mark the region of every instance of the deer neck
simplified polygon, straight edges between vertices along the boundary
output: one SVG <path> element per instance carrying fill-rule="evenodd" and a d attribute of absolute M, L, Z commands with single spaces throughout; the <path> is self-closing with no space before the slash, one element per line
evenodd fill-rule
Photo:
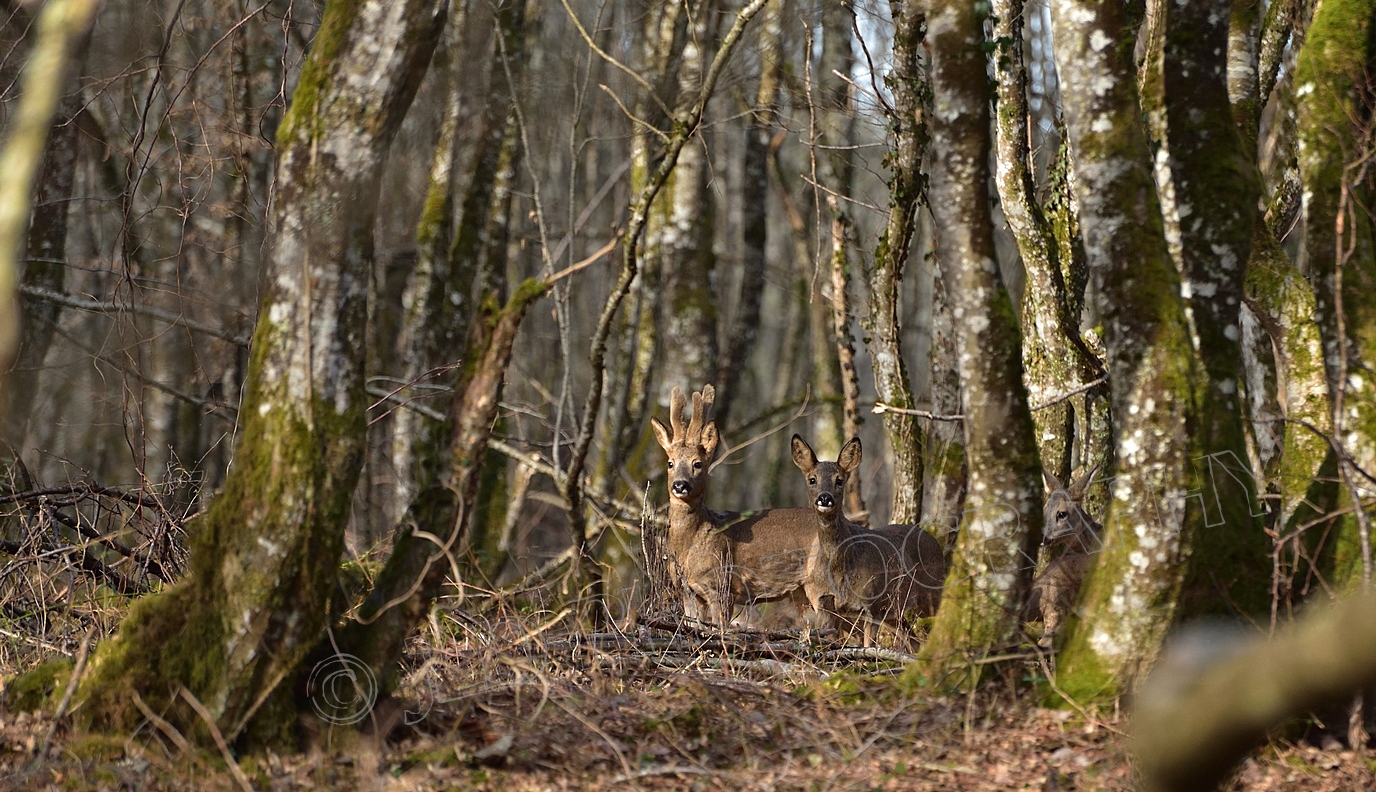
<path fill-rule="evenodd" d="M 669 540 L 671 549 L 681 557 L 692 545 L 700 533 L 707 528 L 716 526 L 710 511 L 703 505 L 701 497 L 691 503 L 671 496 L 669 506 Z"/>

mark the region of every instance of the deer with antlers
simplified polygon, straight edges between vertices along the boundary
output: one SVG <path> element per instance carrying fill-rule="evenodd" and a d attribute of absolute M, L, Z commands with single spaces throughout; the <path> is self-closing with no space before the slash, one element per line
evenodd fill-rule
<path fill-rule="evenodd" d="M 1050 490 L 1045 503 L 1045 529 L 1042 546 L 1048 548 L 1063 547 L 1061 554 L 1052 560 L 1033 582 L 1027 607 L 1028 619 L 1042 618 L 1044 630 L 1038 645 L 1049 647 L 1062 623 L 1073 607 L 1081 584 L 1093 561 L 1093 554 L 1099 550 L 1102 526 L 1082 509 L 1083 498 L 1100 466 L 1096 466 L 1064 487 L 1053 473 L 1043 471 Z"/>
<path fill-rule="evenodd" d="M 814 514 L 808 509 L 774 509 L 740 512 L 711 511 L 703 504 L 710 467 L 719 442 L 718 429 L 709 416 L 716 393 L 710 384 L 691 396 L 691 413 L 686 427 L 682 419 L 687 400 L 679 387 L 672 390 L 669 429 L 655 417 L 650 421 L 657 440 L 668 456 L 669 520 L 668 549 L 683 577 L 685 615 L 700 618 L 705 611 L 712 621 L 724 627 L 730 622 L 735 605 L 791 598 L 804 618 L 811 607 L 804 589 L 806 563 L 815 543 L 816 530 Z"/>
<path fill-rule="evenodd" d="M 893 628 L 901 644 L 907 644 L 906 613 L 924 617 L 936 613 L 947 568 L 941 543 L 918 526 L 895 524 L 869 530 L 846 519 L 841 507 L 845 485 L 863 457 L 859 438 L 852 438 L 842 449 L 837 461 L 819 461 L 809 444 L 796 433 L 792 439 L 792 459 L 805 476 L 816 525 L 816 549 L 809 560 L 806 591 L 815 610 L 841 611 L 860 615 L 866 646 L 873 646 L 877 626 L 882 623 Z"/>

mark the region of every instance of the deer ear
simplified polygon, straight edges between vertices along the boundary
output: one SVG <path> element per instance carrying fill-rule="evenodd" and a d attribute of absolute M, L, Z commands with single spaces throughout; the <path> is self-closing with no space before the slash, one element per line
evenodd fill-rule
<path fill-rule="evenodd" d="M 1097 464 L 1077 479 L 1068 487 L 1068 491 L 1072 498 L 1077 501 L 1083 498 L 1085 493 L 1092 482 L 1101 465 Z"/>
<path fill-rule="evenodd" d="M 671 437 L 669 431 L 659 419 L 651 417 L 650 421 L 652 429 L 661 447 L 667 452 L 672 444 Z"/>
<path fill-rule="evenodd" d="M 857 436 L 848 441 L 842 449 L 838 458 L 838 464 L 848 474 L 858 468 L 862 459 L 862 451 L 861 442 Z"/>
<path fill-rule="evenodd" d="M 791 441 L 792 458 L 796 466 L 805 473 L 813 469 L 817 463 L 817 459 L 812 449 L 800 435 L 794 434 Z"/>
<path fill-rule="evenodd" d="M 713 457 L 719 441 L 718 431 L 714 421 L 709 421 L 703 429 L 701 435 L 701 440 L 700 444 L 704 452 L 706 459 L 710 461 Z"/>
<path fill-rule="evenodd" d="M 1043 466 L 1042 472 L 1048 488 L 1053 491 L 1064 488 L 1063 486 L 1057 477 Z"/>

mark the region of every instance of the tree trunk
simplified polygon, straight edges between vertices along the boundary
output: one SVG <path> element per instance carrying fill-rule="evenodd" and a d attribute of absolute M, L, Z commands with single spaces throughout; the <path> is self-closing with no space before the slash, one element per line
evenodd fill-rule
<path fill-rule="evenodd" d="M 379 176 L 390 143 L 426 69 L 444 20 L 442 0 L 410 0 L 403 2 L 330 3 L 278 136 L 279 158 L 268 288 L 255 334 L 236 457 L 223 494 L 202 519 L 193 543 L 191 579 L 165 593 L 139 603 L 114 639 L 102 645 L 82 691 L 84 719 L 97 727 L 123 731 L 143 717 L 129 705 L 131 688 L 186 731 L 206 734 L 195 714 L 175 702 L 182 687 L 205 704 L 225 738 L 236 740 L 257 714 L 255 737 L 272 743 L 288 740 L 295 722 L 280 683 L 291 676 L 324 631 L 353 490 L 363 457 L 367 399 L 364 389 L 365 305 Z"/>
<path fill-rule="evenodd" d="M 1108 356 L 1117 460 L 1103 549 L 1080 594 L 1081 614 L 1073 614 L 1058 664 L 1059 688 L 1076 701 L 1109 698 L 1129 689 L 1135 676 L 1153 661 L 1173 617 L 1184 565 L 1199 515 L 1184 508 L 1192 486 L 1187 465 L 1196 452 L 1186 426 L 1201 378 L 1180 296 L 1180 281 L 1166 245 L 1134 77 L 1131 36 L 1121 6 L 1060 0 L 1052 7 L 1056 52 L 1087 260 L 1098 291 Z"/>
<path fill-rule="evenodd" d="M 917 2 L 890 3 L 895 22 L 894 66 L 886 80 L 893 93 L 894 112 L 890 120 L 891 150 L 889 188 L 890 202 L 886 225 L 876 250 L 870 278 L 870 310 L 867 324 L 877 400 L 895 408 L 912 410 L 916 406 L 901 346 L 898 295 L 914 232 L 922 189 L 921 167 L 928 137 L 920 100 L 925 87 L 917 55 L 925 34 L 925 19 Z M 923 498 L 923 455 L 926 438 L 916 416 L 886 411 L 881 418 L 893 457 L 890 523 L 917 524 L 921 519 Z"/>
<path fill-rule="evenodd" d="M 469 277 L 451 272 L 455 229 L 455 191 L 459 184 L 457 169 L 459 128 L 462 118 L 461 88 L 464 84 L 460 44 L 465 26 L 465 3 L 457 2 L 449 10 L 449 45 L 440 47 L 432 68 L 447 81 L 444 116 L 431 160 L 429 184 L 416 231 L 416 260 L 402 296 L 403 313 L 393 349 L 387 357 L 396 356 L 404 366 L 400 374 L 409 383 L 453 382 L 456 378 L 435 370 L 453 362 L 453 351 L 459 347 L 472 310 Z M 400 520 L 415 496 L 429 466 L 449 435 L 449 427 L 440 425 L 420 412 L 404 407 L 395 411 L 391 421 L 390 462 L 397 478 L 388 513 L 390 525 Z M 480 136 L 475 164 L 488 160 L 480 149 L 490 143 L 490 135 Z M 476 167 L 474 171 L 485 188 L 492 175 Z M 404 397 L 419 398 L 420 394 L 402 391 Z M 485 120 L 493 113 L 485 111 Z"/>
<path fill-rule="evenodd" d="M 939 417 L 930 421 L 927 431 L 920 524 L 942 540 L 943 547 L 952 547 L 962 521 L 969 475 L 966 462 L 964 420 Z M 952 314 L 952 298 L 937 272 L 933 272 L 933 295 L 929 383 L 931 412 L 938 416 L 954 416 L 961 414 L 961 400 L 956 323 Z M 920 267 L 936 269 L 935 256 L 922 255 L 919 260 Z"/>
<path fill-rule="evenodd" d="M 80 91 L 68 94 L 59 105 L 36 184 L 32 217 L 28 228 L 22 286 L 59 294 L 64 291 L 66 246 L 69 214 L 77 156 L 78 130 L 76 116 L 81 110 Z M 5 372 L 3 425 L 0 429 L 0 438 L 12 443 L 22 454 L 28 418 L 38 392 L 39 375 L 57 326 L 60 308 L 55 302 L 21 296 L 23 310 L 21 343 L 13 365 Z"/>
<path fill-rule="evenodd" d="M 1354 510 L 1340 522 L 1338 542 L 1348 547 L 1335 570 L 1338 587 L 1369 586 L 1372 577 L 1369 521 L 1360 500 L 1376 496 L 1376 487 L 1357 470 L 1376 471 L 1376 379 L 1370 372 L 1376 361 L 1376 300 L 1370 299 L 1376 284 L 1376 252 L 1373 248 L 1371 159 L 1373 155 L 1370 73 L 1375 65 L 1370 41 L 1376 4 L 1369 0 L 1320 3 L 1298 59 L 1295 82 L 1298 100 L 1299 164 L 1303 185 L 1303 206 L 1309 274 L 1314 286 L 1332 412 L 1333 436 L 1343 486 L 1340 507 Z"/>
<path fill-rule="evenodd" d="M 743 183 L 740 196 L 742 215 L 742 272 L 736 313 L 722 351 L 716 381 L 717 398 L 714 414 L 719 427 L 729 433 L 731 408 L 744 377 L 746 367 L 757 337 L 767 269 L 769 167 L 771 140 L 778 123 L 778 97 L 783 68 L 782 3 L 773 3 L 763 9 L 757 55 L 760 60 L 760 79 L 742 156 Z"/>
<path fill-rule="evenodd" d="M 479 307 L 449 413 L 453 428 L 448 448 L 443 450 L 431 476 L 422 485 L 409 507 L 395 546 L 374 586 L 355 618 L 332 640 L 322 640 L 313 655 L 314 664 L 364 662 L 381 682 L 381 691 L 390 693 L 396 686 L 396 674 L 407 637 L 425 617 L 450 573 L 457 573 L 455 555 L 476 502 L 490 438 L 515 337 L 528 308 L 547 290 L 547 283 L 530 279 L 520 286 L 503 308 L 489 294 Z M 363 713 L 350 710 L 329 714 L 347 723 Z M 322 694 L 311 699 L 318 703 L 330 697 Z"/>
<path fill-rule="evenodd" d="M 1080 336 L 1078 311 L 1073 313 L 1060 259 L 1061 251 L 1051 223 L 1035 199 L 1028 139 L 1027 79 L 1023 57 L 1023 0 L 996 0 L 991 7 L 997 20 L 993 33 L 998 42 L 996 122 L 997 166 L 995 172 L 1001 208 L 1018 245 L 1027 276 L 1022 305 L 1023 360 L 1029 397 L 1034 404 L 1049 405 L 1033 414 L 1042 464 L 1064 480 L 1069 480 L 1076 457 L 1075 441 L 1084 441 L 1083 431 L 1077 432 L 1076 420 L 1096 408 L 1102 411 L 1105 389 L 1067 399 L 1063 398 L 1104 377 L 1102 363 L 1089 351 Z M 1107 446 L 1096 446 L 1085 467 L 1100 463 L 1110 454 Z"/>
<path fill-rule="evenodd" d="M 1252 160 L 1242 149 L 1230 107 L 1227 82 L 1228 2 L 1168 3 L 1165 16 L 1164 74 L 1168 193 L 1173 196 L 1174 210 L 1166 221 L 1180 233 L 1182 285 L 1188 291 L 1194 341 L 1209 381 L 1190 432 L 1193 443 L 1210 456 L 1209 472 L 1219 474 L 1218 463 L 1238 471 L 1237 475 L 1210 475 L 1204 500 L 1208 529 L 1196 535 L 1181 601 L 1181 617 L 1243 613 L 1256 617 L 1270 611 L 1270 588 L 1260 571 L 1269 567 L 1269 541 L 1258 519 L 1254 483 L 1248 481 L 1241 392 L 1242 358 L 1239 312 L 1256 217 L 1258 179 Z"/>
<path fill-rule="evenodd" d="M 941 687 L 976 683 L 982 665 L 970 663 L 968 657 L 1013 642 L 1027 587 L 1042 520 L 1042 479 L 1022 368 L 1021 339 L 1011 299 L 997 267 L 989 192 L 989 94 L 981 17 L 972 5 L 954 0 L 933 0 L 928 13 L 932 90 L 931 132 L 933 157 L 930 191 L 940 274 L 956 320 L 955 332 L 969 479 L 968 499 L 940 607 L 930 635 L 908 677 L 920 674 Z"/>

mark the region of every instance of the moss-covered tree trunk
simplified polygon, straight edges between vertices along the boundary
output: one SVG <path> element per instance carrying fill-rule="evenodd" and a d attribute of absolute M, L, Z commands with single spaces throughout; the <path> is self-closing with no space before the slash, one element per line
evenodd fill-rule
<path fill-rule="evenodd" d="M 663 374 L 654 389 L 659 405 L 668 404 L 667 396 L 675 387 L 691 393 L 717 375 L 719 349 L 717 331 L 716 257 L 713 247 L 715 210 L 709 185 L 710 171 L 705 133 L 701 128 L 683 150 L 662 198 L 659 248 L 663 296 L 660 353 Z M 701 0 L 687 7 L 688 31 L 677 73 L 677 95 L 692 95 L 701 82 L 719 37 L 720 14 L 716 0 Z"/>
<path fill-rule="evenodd" d="M 519 286 L 503 307 L 490 294 L 479 304 L 448 415 L 453 429 L 448 443 L 409 507 L 391 555 L 355 618 L 331 639 L 322 640 L 312 659 L 323 664 L 338 652 L 345 663 L 349 656 L 365 663 L 382 682 L 383 693 L 395 689 L 397 671 L 406 638 L 425 617 L 447 578 L 454 572 L 455 555 L 464 538 L 466 525 L 477 500 L 490 438 L 515 337 L 531 304 L 546 292 L 546 283 L 530 279 Z"/>
<path fill-rule="evenodd" d="M 1194 524 L 1186 524 L 1185 501 L 1194 485 L 1188 471 L 1193 453 L 1187 425 L 1196 398 L 1200 375 L 1180 294 L 1180 279 L 1168 250 L 1152 173 L 1152 160 L 1140 114 L 1132 57 L 1133 43 L 1121 5 L 1082 0 L 1058 0 L 1052 6 L 1058 68 L 1087 260 L 1099 292 L 1111 388 L 1117 463 L 1106 526 L 1105 547 L 1080 594 L 1081 612 L 1072 618 L 1058 666 L 1060 688 L 1076 699 L 1111 697 L 1129 688 L 1136 675 L 1154 659 L 1173 617 Z"/>
<path fill-rule="evenodd" d="M 1337 538 L 1340 546 L 1335 573 L 1339 587 L 1371 583 L 1370 525 L 1359 501 L 1376 496 L 1376 486 L 1367 478 L 1376 468 L 1376 339 L 1376 252 L 1373 248 L 1372 210 L 1373 106 L 1371 75 L 1376 67 L 1376 4 L 1369 0 L 1341 0 L 1319 4 L 1298 59 L 1295 79 L 1298 102 L 1299 164 L 1303 185 L 1305 244 L 1314 291 L 1332 412 L 1333 433 L 1343 486 L 1340 507 L 1357 507 L 1341 520 Z"/>
<path fill-rule="evenodd" d="M 877 400 L 895 408 L 910 410 L 916 406 L 900 342 L 899 289 L 911 247 L 924 185 L 920 168 L 928 141 L 921 104 L 925 85 L 918 61 L 918 51 L 925 33 L 925 17 L 918 3 L 891 3 L 895 24 L 893 69 L 886 78 L 893 95 L 894 111 L 890 121 L 889 202 L 887 221 L 875 253 L 870 279 L 870 308 L 867 326 Z M 890 523 L 916 524 L 920 521 L 923 498 L 923 455 L 926 437 L 916 415 L 885 412 L 882 421 L 893 457 Z"/>
<path fill-rule="evenodd" d="M 594 485 L 608 492 L 623 470 L 635 470 L 640 452 L 649 442 L 647 406 L 654 404 L 653 384 L 659 360 L 662 317 L 665 300 L 661 274 L 670 200 L 661 195 L 647 215 L 639 270 L 631 283 L 627 309 L 616 329 L 616 348 L 606 375 L 608 393 L 607 406 L 600 430 L 604 441 L 593 475 Z M 633 112 L 647 124 L 637 124 L 631 138 L 631 189 L 637 193 L 645 189 L 654 173 L 654 161 L 660 141 L 658 131 L 670 122 L 666 110 L 679 100 L 684 83 L 676 72 L 684 54 L 688 15 L 684 3 L 653 3 L 644 16 L 638 70 L 648 82 L 637 95 Z"/>
<path fill-rule="evenodd" d="M 443 0 L 407 0 L 403 2 L 330 2 L 278 137 L 278 172 L 266 293 L 256 330 L 235 459 L 224 492 L 194 529 L 191 579 L 167 592 L 137 603 L 116 637 L 102 646 L 82 687 L 82 714 L 95 727 L 125 731 L 142 717 L 129 698 L 131 689 L 188 732 L 200 719 L 177 701 L 183 686 L 204 704 L 227 739 L 235 740 L 262 709 L 255 733 L 263 740 L 285 740 L 295 724 L 281 687 L 323 634 L 351 499 L 363 456 L 367 400 L 364 390 L 365 305 L 379 177 L 390 143 L 426 69 L 445 17 Z"/>
<path fill-rule="evenodd" d="M 463 112 L 460 44 L 464 28 L 466 3 L 456 2 L 450 9 L 446 40 L 437 51 L 432 70 L 446 81 L 445 109 L 430 166 L 429 182 L 416 233 L 416 260 L 402 297 L 402 314 L 393 352 L 403 365 L 400 375 L 410 382 L 427 385 L 456 379 L 434 372 L 439 366 L 454 363 L 453 352 L 463 344 L 463 334 L 472 311 L 470 290 L 471 272 L 451 275 L 450 251 L 455 242 L 455 191 L 461 184 L 455 164 L 460 154 L 458 136 Z M 449 431 L 417 410 L 401 408 L 393 416 L 388 454 L 397 478 L 389 512 L 393 522 L 401 518 L 416 493 L 437 448 L 442 447 Z M 491 137 L 483 135 L 479 139 L 474 163 L 491 162 L 482 152 Z M 484 190 L 491 179 L 491 173 L 479 172 Z M 421 394 L 403 390 L 403 397 L 416 397 Z"/>
<path fill-rule="evenodd" d="M 993 4 L 997 88 L 996 141 L 997 163 L 995 172 L 1001 207 L 1018 245 L 1027 276 L 1022 305 L 1023 357 L 1028 394 L 1034 404 L 1047 405 L 1033 414 L 1042 465 L 1067 481 L 1076 460 L 1088 467 L 1102 463 L 1109 454 L 1107 444 L 1084 445 L 1082 419 L 1093 410 L 1104 411 L 1106 388 L 1083 394 L 1083 388 L 1105 376 L 1100 361 L 1089 351 L 1080 336 L 1078 311 L 1073 311 L 1060 260 L 1062 254 L 1050 220 L 1035 199 L 1028 139 L 1027 73 L 1024 66 L 1022 21 L 1024 5 L 1020 0 L 996 0 Z M 1074 451 L 1077 439 L 1081 449 L 1091 448 L 1091 457 L 1080 461 Z"/>
<path fill-rule="evenodd" d="M 1204 505 L 1207 528 L 1196 536 L 1181 602 L 1181 616 L 1243 612 L 1256 617 L 1270 610 L 1269 541 L 1261 524 L 1246 454 L 1242 387 L 1240 308 L 1256 218 L 1258 178 L 1252 158 L 1242 148 L 1229 99 L 1227 77 L 1230 3 L 1220 0 L 1166 3 L 1163 72 L 1167 158 L 1158 178 L 1170 181 L 1164 190 L 1174 198 L 1168 224 L 1180 234 L 1182 286 L 1189 298 L 1193 337 L 1208 380 L 1191 431 L 1192 442 L 1209 457 Z M 1236 473 L 1224 474 L 1223 465 Z"/>
<path fill-rule="evenodd" d="M 954 319 L 969 483 L 967 503 L 937 617 L 929 637 L 908 677 L 920 675 L 941 686 L 975 683 L 983 666 L 969 662 L 971 656 L 1014 640 L 1042 522 L 1041 474 L 1031 414 L 1023 381 L 1021 337 L 1011 299 L 997 267 L 989 190 L 990 116 L 982 17 L 974 5 L 956 0 L 932 0 L 928 13 L 932 91 L 930 121 L 932 158 L 930 196 L 940 274 Z"/>
<path fill-rule="evenodd" d="M 829 222 L 830 253 L 825 262 L 819 254 L 818 272 L 814 282 L 820 286 L 829 281 L 830 293 L 827 303 L 831 343 L 826 346 L 835 357 L 840 399 L 839 407 L 841 443 L 858 436 L 862 418 L 859 409 L 859 385 L 851 323 L 852 315 L 850 289 L 850 231 L 852 224 L 847 205 L 838 197 L 852 195 L 854 180 L 854 146 L 856 138 L 856 113 L 853 83 L 848 76 L 854 71 L 855 55 L 852 42 L 856 11 L 849 3 L 824 3 L 821 11 L 822 31 L 821 54 L 815 78 L 820 96 L 818 142 L 827 147 L 816 154 L 816 180 L 825 190 L 825 196 L 818 192 L 819 214 Z M 853 474 L 847 488 L 844 508 L 849 514 L 865 513 L 859 476 Z"/>

